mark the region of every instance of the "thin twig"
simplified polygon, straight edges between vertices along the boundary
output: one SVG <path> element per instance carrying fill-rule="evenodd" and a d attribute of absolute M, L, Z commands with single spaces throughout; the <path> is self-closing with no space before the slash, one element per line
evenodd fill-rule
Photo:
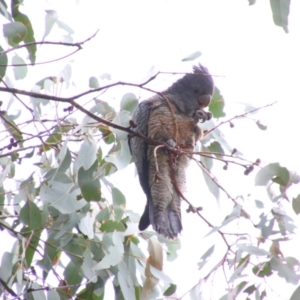
<path fill-rule="evenodd" d="M 204 137 L 206 136 L 213 131 L 219 127 L 224 124 L 229 123 L 233 120 L 241 117 L 245 117 L 247 115 L 259 110 L 273 105 L 277 103 L 277 101 L 273 102 L 264 106 L 259 107 L 252 110 L 239 115 L 237 115 L 225 121 L 221 122 L 217 125 L 209 130 L 205 132 Z"/>
<path fill-rule="evenodd" d="M 192 158 L 198 165 L 211 179 L 218 187 L 219 188 L 226 194 L 229 199 L 233 201 L 235 205 L 238 205 L 241 209 L 242 214 L 243 212 L 243 216 L 250 220 L 250 216 L 241 206 L 223 187 L 224 186 L 221 186 L 217 180 L 217 178 L 213 175 L 211 173 L 202 162 L 200 162 L 194 158 Z"/>
<path fill-rule="evenodd" d="M 21 103 L 26 109 L 30 111 L 33 116 L 33 110 L 24 103 L 17 94 L 13 93 L 12 93 L 16 99 L 20 102 L 21 102 Z M 7 84 L 3 79 L 2 81 L 3 83 L 6 87 L 7 88 L 9 88 Z"/>
<path fill-rule="evenodd" d="M 42 44 L 55 45 L 65 46 L 74 47 L 78 47 L 78 49 L 82 49 L 82 45 L 94 38 L 97 34 L 99 30 L 99 28 L 93 35 L 83 41 L 75 43 L 59 42 L 46 41 L 34 42 L 25 43 L 20 45 L 17 45 L 10 49 L 0 52 L 0 55 L 3 55 L 21 48 L 37 45 L 44 45 Z"/>

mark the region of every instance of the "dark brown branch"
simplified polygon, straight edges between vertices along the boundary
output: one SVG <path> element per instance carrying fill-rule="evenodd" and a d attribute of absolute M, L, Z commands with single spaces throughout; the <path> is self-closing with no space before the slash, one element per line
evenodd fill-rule
<path fill-rule="evenodd" d="M 13 93 L 12 93 L 16 99 L 20 102 L 21 102 L 21 103 L 25 108 L 31 112 L 31 114 L 33 114 L 33 110 L 24 103 L 17 94 Z M 3 79 L 2 81 L 3 83 L 6 87 L 7 88 L 9 88 L 7 84 Z"/>
<path fill-rule="evenodd" d="M 6 88 L 0 87 L 0 91 L 8 93 L 14 93 L 31 97 L 61 102 L 69 103 L 73 100 L 75 100 L 84 96 L 104 90 L 113 87 L 121 85 L 132 86 L 144 89 L 145 90 L 161 95 L 162 94 L 151 89 L 144 87 L 144 86 L 152 80 L 156 78 L 160 73 L 159 72 L 153 76 L 142 84 L 137 84 L 120 81 L 101 87 L 91 90 L 86 91 L 82 93 L 67 98 L 59 97 L 51 95 L 48 95 L 40 93 L 26 91 L 13 88 Z"/>
<path fill-rule="evenodd" d="M 0 278 L 0 282 L 3 286 L 6 291 L 11 295 L 15 297 L 18 297 L 17 293 L 16 295 L 15 293 L 6 283 L 3 279 Z"/>

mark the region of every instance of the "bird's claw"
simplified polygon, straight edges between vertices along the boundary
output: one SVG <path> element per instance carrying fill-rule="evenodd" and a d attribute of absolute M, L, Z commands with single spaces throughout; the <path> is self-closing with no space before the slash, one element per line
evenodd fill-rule
<path fill-rule="evenodd" d="M 172 139 L 168 139 L 166 142 L 167 146 L 174 148 L 176 147 L 176 144 L 174 140 Z"/>
<path fill-rule="evenodd" d="M 199 122 L 204 123 L 206 121 L 210 120 L 212 118 L 212 114 L 209 112 L 203 111 L 205 110 L 200 109 L 195 112 L 194 119 L 197 124 Z"/>

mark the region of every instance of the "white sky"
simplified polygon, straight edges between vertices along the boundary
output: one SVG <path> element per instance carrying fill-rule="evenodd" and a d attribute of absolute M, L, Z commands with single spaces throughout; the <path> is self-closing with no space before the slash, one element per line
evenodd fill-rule
<path fill-rule="evenodd" d="M 152 66 L 158 71 L 188 72 L 197 61 L 182 63 L 181 59 L 196 51 L 201 51 L 203 55 L 198 60 L 208 68 L 225 99 L 227 118 L 244 112 L 239 102 L 246 102 L 258 107 L 276 101 L 278 105 L 263 110 L 259 115 L 261 122 L 268 126 L 268 130 L 263 132 L 257 129 L 255 124 L 249 121 L 235 122 L 235 128 L 230 130 L 225 126 L 226 140 L 244 153 L 246 157 L 255 160 L 258 156 L 264 163 L 279 161 L 285 166 L 300 173 L 298 121 L 299 97 L 298 93 L 300 62 L 299 56 L 300 48 L 299 38 L 300 34 L 299 1 L 292 1 L 289 23 L 289 35 L 273 24 L 269 1 L 259 1 L 253 6 L 248 6 L 248 1 L 230 0 L 165 1 L 161 0 L 143 1 L 111 1 L 81 0 L 77 6 L 74 1 L 30 1 L 26 0 L 24 10 L 33 22 L 37 41 L 44 35 L 44 9 L 57 10 L 61 20 L 75 30 L 74 41 L 84 40 L 99 29 L 96 38 L 84 45 L 84 49 L 68 60 L 51 65 L 36 66 L 32 73 L 27 76 L 34 82 L 49 75 L 51 67 L 54 75 L 69 61 L 72 60 L 73 78 L 78 88 L 65 92 L 73 94 L 87 89 L 89 76 L 98 76 L 106 72 L 112 74 L 112 81 L 143 82 Z M 183 218 L 182 249 L 179 253 L 179 258 L 167 266 L 166 271 L 178 285 L 178 297 L 189 289 L 201 278 L 196 266 L 201 255 L 219 238 L 216 234 L 207 239 L 202 239 L 209 229 L 197 216 L 184 214 Z M 205 209 L 205 215 L 218 225 L 226 214 L 228 200 L 223 197 L 219 209 L 214 198 L 205 191 L 205 187 L 199 185 L 200 175 L 194 165 L 190 167 L 188 174 L 189 197 L 194 204 L 199 199 L 200 203 Z M 234 175 L 234 180 L 228 180 L 230 172 L 225 173 L 218 170 L 218 176 L 234 197 L 249 191 L 253 183 L 253 176 L 247 177 Z M 128 186 L 128 182 L 124 182 L 124 171 L 114 179 L 116 184 L 126 195 L 129 209 L 142 211 L 145 203 L 145 197 L 141 190 L 134 193 L 134 200 Z M 118 105 L 121 95 L 134 89 L 126 87 L 109 91 L 106 98 L 113 105 Z M 151 88 L 162 91 L 175 77 L 162 76 L 151 84 Z M 60 56 L 62 49 L 50 51 L 39 51 L 37 62 Z M 283 290 L 277 290 L 279 294 L 288 298 L 296 287 L 289 286 Z M 54 30 L 45 40 L 59 40 L 62 31 Z M 214 289 L 212 299 L 217 299 L 225 292 Z M 149 95 L 144 92 L 135 91 L 143 99 Z M 134 170 L 132 165 L 125 171 L 133 176 Z M 28 88 L 25 81 L 18 83 L 20 88 Z M 222 255 L 223 245 L 219 242 L 218 254 Z M 284 284 L 283 279 L 273 284 Z M 214 258 L 211 267 L 218 261 Z M 299 189 L 291 195 L 296 196 Z M 195 233 L 195 224 L 199 230 Z"/>

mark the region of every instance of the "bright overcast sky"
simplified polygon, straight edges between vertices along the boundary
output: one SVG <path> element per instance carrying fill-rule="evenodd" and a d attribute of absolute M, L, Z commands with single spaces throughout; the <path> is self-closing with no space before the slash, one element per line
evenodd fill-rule
<path fill-rule="evenodd" d="M 115 1 L 83 0 L 77 1 L 32 1 L 26 0 L 24 10 L 32 20 L 38 41 L 44 34 L 44 9 L 57 10 L 61 20 L 75 30 L 74 41 L 84 40 L 99 30 L 97 36 L 84 46 L 83 50 L 75 56 L 66 61 L 40 67 L 36 81 L 48 75 L 51 67 L 55 73 L 69 61 L 73 61 L 73 77 L 78 89 L 71 90 L 72 93 L 87 89 L 89 76 L 99 76 L 104 73 L 111 73 L 113 82 L 119 80 L 138 83 L 143 81 L 152 67 L 157 71 L 189 72 L 194 62 L 181 62 L 181 59 L 196 51 L 201 51 L 202 55 L 198 60 L 208 68 L 225 99 L 227 116 L 231 117 L 244 111 L 239 102 L 260 106 L 277 101 L 274 107 L 264 109 L 260 114 L 262 123 L 269 127 L 265 133 L 255 128 L 255 123 L 243 122 L 226 133 L 231 144 L 238 141 L 238 146 L 244 154 L 255 160 L 258 156 L 265 162 L 280 161 L 285 166 L 300 173 L 299 146 L 299 104 L 300 32 L 300 1 L 292 1 L 289 23 L 289 35 L 273 24 L 269 1 L 261 1 L 250 7 L 247 0 L 209 0 L 183 1 L 173 0 L 129 1 L 125 0 Z M 179 285 L 178 297 L 189 289 L 200 279 L 195 264 L 213 241 L 209 239 L 201 239 L 208 229 L 197 216 L 184 214 L 183 218 L 182 249 L 179 254 L 180 258 L 169 266 L 166 271 Z M 191 196 L 197 194 L 200 200 L 216 201 L 209 195 L 202 197 L 198 181 L 199 174 L 189 170 L 189 186 Z M 161 76 L 151 85 L 152 89 L 163 90 L 174 77 Z M 145 202 L 145 197 L 140 188 L 135 194 L 132 210 L 139 206 L 141 213 Z M 125 194 L 129 201 L 132 197 L 125 181 L 116 179 L 118 186 Z M 61 31 L 54 30 L 45 40 L 54 40 L 61 35 Z M 120 97 L 119 91 L 114 97 L 112 89 L 109 94 L 117 106 Z M 46 60 L 56 52 L 48 53 L 42 57 L 38 55 L 38 61 Z M 291 291 L 280 291 L 281 295 L 289 296 L 295 287 L 291 287 Z M 235 186 L 243 186 L 245 177 L 241 175 L 240 180 Z M 195 224 L 199 224 L 199 231 L 195 234 Z M 133 175 L 133 166 L 129 166 L 129 171 Z M 184 279 L 188 279 L 185 285 L 180 284 Z M 213 204 L 210 209 L 215 210 L 217 206 Z M 142 91 L 138 96 L 145 99 Z M 234 190 L 234 196 L 240 194 Z"/>

